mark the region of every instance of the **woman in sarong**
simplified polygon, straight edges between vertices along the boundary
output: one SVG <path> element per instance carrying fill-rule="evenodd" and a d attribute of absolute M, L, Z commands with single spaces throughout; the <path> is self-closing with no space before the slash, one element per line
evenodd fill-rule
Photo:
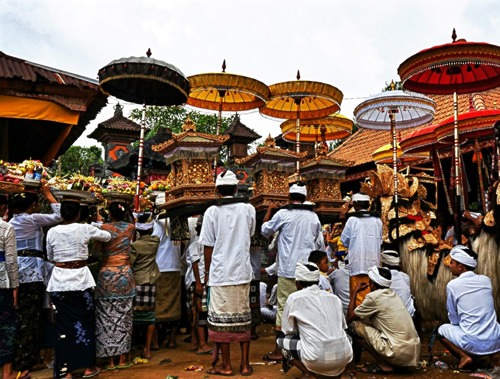
<path fill-rule="evenodd" d="M 14 366 L 17 370 L 22 371 L 30 369 L 40 361 L 40 353 L 43 329 L 42 324 L 42 313 L 45 288 L 48 279 L 43 254 L 43 228 L 55 225 L 62 221 L 60 214 L 60 206 L 52 195 L 48 186 L 42 185 L 41 192 L 50 204 L 53 214 L 45 214 L 37 213 L 39 209 L 38 194 L 28 192 L 14 195 L 9 201 L 9 211 L 13 216 L 9 222 L 15 228 L 19 271 L 19 281 L 18 312 L 20 320 L 19 330 L 16 337 L 16 349 Z"/>
<path fill-rule="evenodd" d="M 135 238 L 135 226 L 125 220 L 128 216 L 128 205 L 123 202 L 111 202 L 108 210 L 112 222 L 103 224 L 101 228 L 111 233 L 112 237 L 109 242 L 102 244 L 101 252 L 102 256 L 102 265 L 99 273 L 96 291 L 96 324 L 97 358 L 109 357 L 109 363 L 106 369 L 126 368 L 132 365 L 129 361 L 129 352 L 131 348 L 131 343 L 133 320 L 133 301 L 135 294 L 135 283 L 129 257 L 131 245 Z M 119 356 L 119 362 L 115 367 L 114 356 Z"/>
<path fill-rule="evenodd" d="M 55 266 L 48 284 L 47 290 L 51 295 L 52 302 L 55 307 L 55 320 L 56 330 L 54 378 L 71 378 L 73 370 L 85 368 L 83 378 L 89 378 L 99 374 L 100 370 L 95 367 L 95 317 L 92 290 L 95 286 L 95 282 L 87 265 L 88 253 L 88 244 L 90 240 L 105 241 L 110 240 L 111 236 L 109 232 L 103 231 L 91 225 L 78 223 L 80 215 L 80 204 L 76 201 L 63 201 L 61 208 L 61 214 L 64 220 L 62 224 L 50 229 L 47 235 L 47 251 L 49 260 L 53 261 Z"/>
<path fill-rule="evenodd" d="M 15 349 L 14 347 L 15 335 L 17 330 L 18 318 L 16 309 L 18 304 L 18 285 L 19 287 L 16 241 L 14 228 L 10 225 L 2 220 L 6 210 L 7 204 L 7 197 L 0 194 L 0 364 L 3 368 L 3 378 L 8 379 L 21 378 L 26 379 L 30 377 L 27 371 L 16 373 L 13 369 L 13 365 Z"/>

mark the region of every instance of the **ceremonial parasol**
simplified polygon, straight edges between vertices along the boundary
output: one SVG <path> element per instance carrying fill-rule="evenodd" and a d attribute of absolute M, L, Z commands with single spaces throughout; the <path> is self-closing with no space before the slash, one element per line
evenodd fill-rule
<path fill-rule="evenodd" d="M 487 137 L 494 138 L 493 124 L 500 119 L 500 110 L 473 110 L 458 115 L 457 121 L 460 126 L 459 135 L 464 139 L 459 142 L 463 143 L 468 139 L 474 141 L 479 180 L 481 201 L 483 206 L 483 211 L 486 213 L 485 191 L 481 165 L 481 153 L 478 140 L 483 137 Z M 455 122 L 454 115 L 444 120 L 436 127 L 435 132 L 438 141 L 451 144 L 454 139 L 454 130 Z"/>
<path fill-rule="evenodd" d="M 259 108 L 263 106 L 269 94 L 269 89 L 267 85 L 255 79 L 225 72 L 226 64 L 224 59 L 221 73 L 209 73 L 194 75 L 189 77 L 191 89 L 187 100 L 187 104 L 199 108 L 211 110 L 218 110 L 219 115 L 216 133 L 219 135 L 223 111 L 245 111 Z"/>
<path fill-rule="evenodd" d="M 430 94 L 454 94 L 454 163 L 456 183 L 455 220 L 455 230 L 456 236 L 460 242 L 460 232 L 459 217 L 461 204 L 462 188 L 460 169 L 459 138 L 458 123 L 458 102 L 457 95 L 488 90 L 500 86 L 500 46 L 479 42 L 468 42 L 463 39 L 456 40 L 456 32 L 453 28 L 452 38 L 453 42 L 447 44 L 435 46 L 421 51 L 405 60 L 398 68 L 398 73 L 403 83 L 404 88 L 421 93 Z"/>
<path fill-rule="evenodd" d="M 261 114 L 275 118 L 284 119 L 291 119 L 295 120 L 296 126 L 296 152 L 300 153 L 300 119 L 316 119 L 332 115 L 339 112 L 343 96 L 342 92 L 334 86 L 319 82 L 300 80 L 300 72 L 297 71 L 297 81 L 282 82 L 269 86 L 270 91 L 270 95 L 265 107 L 260 108 Z M 300 164 L 297 160 L 297 174 L 300 169 Z"/>
<path fill-rule="evenodd" d="M 431 99 L 422 95 L 393 89 L 395 85 L 392 85 L 391 90 L 386 91 L 373 96 L 364 101 L 355 108 L 354 113 L 358 126 L 369 129 L 390 130 L 392 139 L 394 183 L 394 198 L 396 217 L 398 223 L 398 188 L 397 165 L 397 150 L 396 129 L 404 129 L 423 125 L 428 123 L 433 120 L 436 103 Z M 399 238 L 398 228 L 396 228 L 397 234 L 397 238 Z"/>
<path fill-rule="evenodd" d="M 299 142 L 315 142 L 317 150 L 319 138 L 321 135 L 321 141 L 324 145 L 326 141 L 330 141 L 345 138 L 352 134 L 353 121 L 342 115 L 338 114 L 319 119 L 306 120 L 300 125 Z M 282 139 L 289 141 L 296 141 L 296 120 L 291 119 L 283 122 L 280 126 L 282 133 Z"/>
<path fill-rule="evenodd" d="M 396 150 L 397 163 L 402 165 L 406 165 L 411 162 L 421 161 L 429 159 L 429 153 L 425 152 L 403 153 L 399 143 L 397 143 L 397 152 Z M 389 164 L 393 163 L 393 153 L 392 142 L 391 144 L 387 144 L 375 150 L 372 154 L 373 161 L 377 164 Z"/>
<path fill-rule="evenodd" d="M 144 143 L 145 123 L 145 110 L 147 105 L 157 105 L 162 106 L 179 105 L 186 102 L 190 87 L 187 79 L 179 69 L 174 66 L 163 61 L 151 58 L 151 52 L 148 48 L 147 57 L 136 57 L 122 58 L 111 62 L 99 70 L 99 83 L 103 92 L 123 100 L 144 105 L 143 106 L 139 146 L 135 207 L 138 211 Z"/>

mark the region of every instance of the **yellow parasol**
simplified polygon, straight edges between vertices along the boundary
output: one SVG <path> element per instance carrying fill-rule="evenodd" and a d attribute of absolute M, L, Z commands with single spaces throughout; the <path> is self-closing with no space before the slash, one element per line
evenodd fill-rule
<path fill-rule="evenodd" d="M 413 162 L 430 159 L 430 152 L 425 152 L 403 153 L 399 143 L 396 144 L 397 147 L 396 152 L 397 163 L 404 165 Z M 377 164 L 389 164 L 393 163 L 393 151 L 392 144 L 386 144 L 373 152 L 372 155 L 373 161 Z"/>
<path fill-rule="evenodd" d="M 223 111 L 245 111 L 259 108 L 263 106 L 269 95 L 269 89 L 267 85 L 255 79 L 225 72 L 226 64 L 224 59 L 221 73 L 208 73 L 195 75 L 188 77 L 191 88 L 186 104 L 199 108 L 211 110 L 218 110 L 219 116 L 216 134 L 219 134 Z"/>
<path fill-rule="evenodd" d="M 300 81 L 300 72 L 297 71 L 297 81 L 282 82 L 269 86 L 270 94 L 265 106 L 260 109 L 261 114 L 275 118 L 288 119 L 295 120 L 296 134 L 296 150 L 300 153 L 300 119 L 319 119 L 339 112 L 341 103 L 343 98 L 343 93 L 338 89 L 331 85 L 319 82 L 307 81 Z M 299 161 L 297 164 L 297 173 L 299 173 L 300 167 Z"/>

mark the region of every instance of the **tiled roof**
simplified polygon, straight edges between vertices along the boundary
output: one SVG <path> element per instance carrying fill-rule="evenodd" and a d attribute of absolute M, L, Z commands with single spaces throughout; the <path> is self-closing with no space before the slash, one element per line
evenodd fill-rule
<path fill-rule="evenodd" d="M 106 129 L 131 130 L 129 131 L 140 131 L 141 126 L 133 121 L 123 116 L 123 106 L 117 104 L 115 107 L 115 112 L 113 117 L 98 124 L 98 127 L 102 127 Z M 92 134 L 89 135 L 89 138 L 93 138 Z"/>
<path fill-rule="evenodd" d="M 337 148 L 328 156 L 335 158 L 354 161 L 356 166 L 372 162 L 373 161 L 372 154 L 375 150 L 386 144 L 390 143 L 391 139 L 389 131 L 385 131 L 366 129 L 360 129 L 349 137 Z M 483 101 L 486 109 L 495 109 L 500 107 L 500 87 L 494 89 L 476 94 L 458 96 L 458 112 L 463 113 L 469 111 L 471 104 L 477 106 L 478 99 Z M 440 95 L 436 96 L 430 95 L 431 98 L 436 101 L 437 105 L 435 117 L 431 124 L 438 124 L 453 115 L 453 95 Z M 399 141 L 408 134 L 418 128 L 411 128 L 397 131 L 397 137 Z M 475 98 L 477 103 L 471 100 Z"/>
<path fill-rule="evenodd" d="M 99 84 L 97 80 L 85 77 L 46 66 L 39 64 L 27 61 L 23 59 L 9 56 L 0 51 L 0 78 L 13 79 L 20 79 L 26 81 L 36 82 L 45 81 L 51 83 L 56 83 L 62 85 L 73 86 L 81 88 L 88 88 L 98 90 Z"/>
<path fill-rule="evenodd" d="M 235 139 L 240 139 L 245 141 L 252 142 L 262 137 L 253 130 L 241 123 L 239 115 L 236 115 L 233 122 L 225 132 L 224 134 L 227 134 L 231 136 L 230 140 Z"/>

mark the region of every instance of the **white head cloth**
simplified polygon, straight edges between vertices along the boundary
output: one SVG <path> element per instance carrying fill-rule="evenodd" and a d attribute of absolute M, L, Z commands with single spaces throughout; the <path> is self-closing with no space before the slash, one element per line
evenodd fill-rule
<path fill-rule="evenodd" d="M 133 216 L 137 219 L 140 216 L 144 214 L 149 216 L 147 220 L 147 222 L 136 222 L 135 224 L 135 228 L 138 230 L 149 230 L 153 228 L 153 225 L 154 223 L 152 219 L 152 213 L 150 212 L 139 213 L 133 212 Z"/>
<path fill-rule="evenodd" d="M 457 246 L 453 247 L 450 253 L 451 258 L 458 262 L 467 266 L 475 268 L 477 265 L 477 261 L 470 255 L 465 251 L 469 250 L 467 251 L 473 251 L 471 250 L 465 246 L 461 245 L 455 245 Z"/>
<path fill-rule="evenodd" d="M 368 275 L 371 280 L 383 287 L 388 288 L 391 286 L 392 282 L 393 281 L 385 278 L 379 274 L 379 270 L 377 266 L 373 266 L 368 269 Z"/>
<path fill-rule="evenodd" d="M 295 193 L 302 194 L 302 195 L 307 196 L 307 189 L 305 185 L 301 186 L 297 185 L 298 184 L 293 184 L 289 189 L 289 194 Z"/>
<path fill-rule="evenodd" d="M 310 282 L 319 282 L 320 273 L 319 269 L 315 263 L 309 262 L 304 263 L 300 262 L 297 262 L 296 267 L 295 274 L 295 278 L 297 281 Z M 314 271 L 310 271 L 308 267 L 314 267 L 315 269 Z"/>
<path fill-rule="evenodd" d="M 229 185 L 227 186 L 237 185 L 239 181 L 234 173 L 230 170 L 226 170 L 226 171 L 219 174 L 216 180 L 216 186 L 218 186 Z"/>
<path fill-rule="evenodd" d="M 396 250 L 386 250 L 381 253 L 380 260 L 382 264 L 385 264 L 391 266 L 397 266 L 400 264 L 400 260 L 399 255 Z"/>
<path fill-rule="evenodd" d="M 357 193 L 352 196 L 352 200 L 353 202 L 364 201 L 370 201 L 370 196 L 365 194 L 359 193 Z"/>

